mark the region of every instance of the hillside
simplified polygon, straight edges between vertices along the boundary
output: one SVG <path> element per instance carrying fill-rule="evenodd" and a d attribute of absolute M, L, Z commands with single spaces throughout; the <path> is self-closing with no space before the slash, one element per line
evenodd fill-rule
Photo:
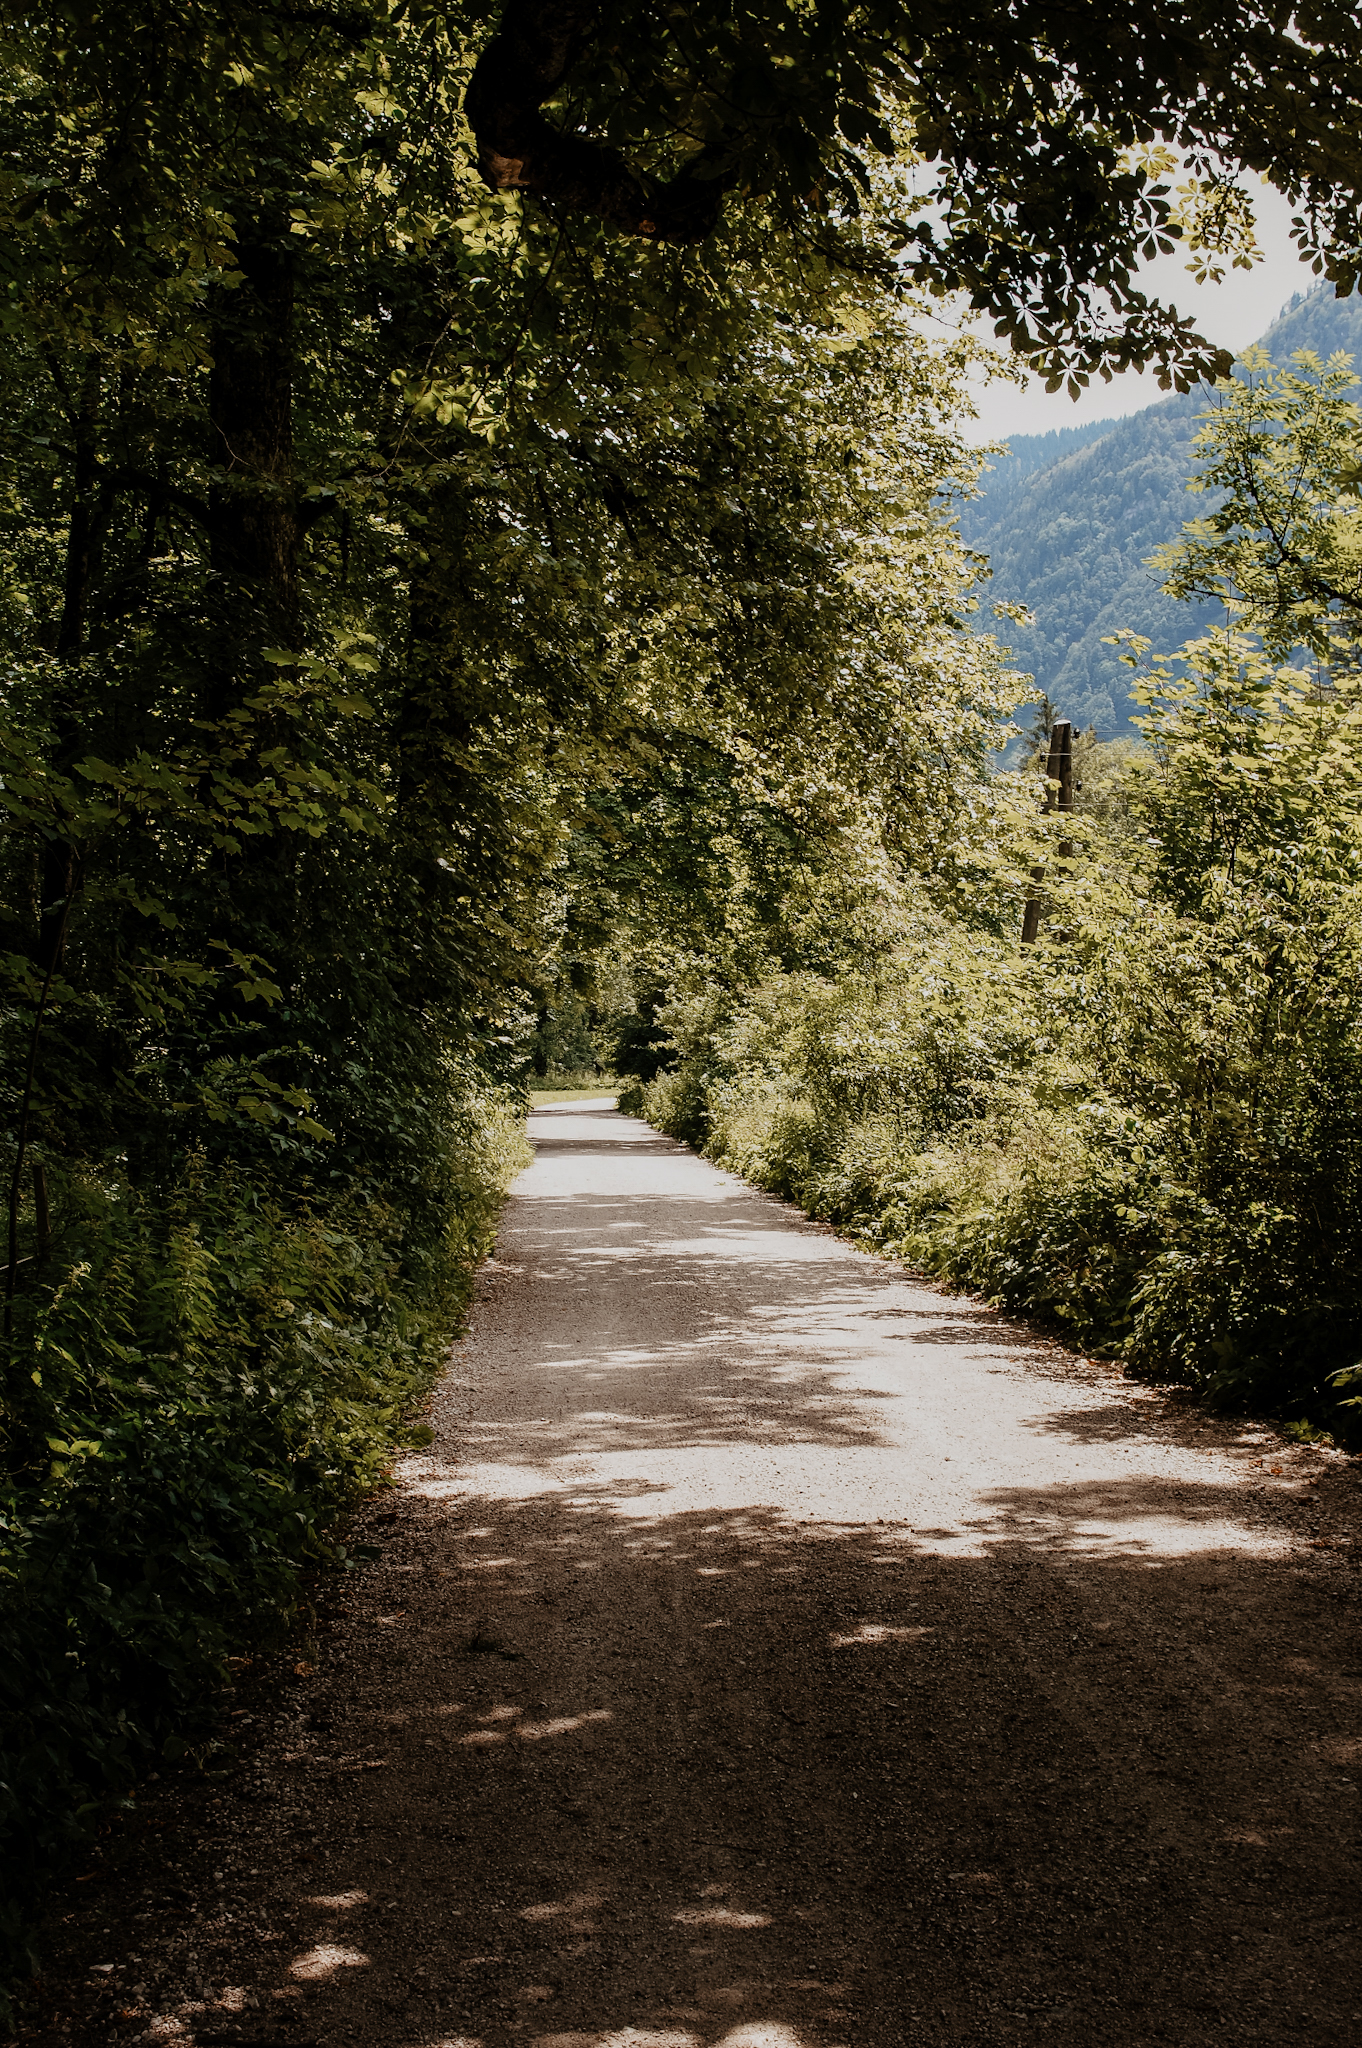
<path fill-rule="evenodd" d="M 1019 666 L 1027 668 L 1062 713 L 1107 738 L 1128 729 L 1128 672 L 1102 637 L 1126 626 L 1150 637 L 1159 650 L 1171 648 L 1220 615 L 1218 606 L 1188 606 L 1163 595 L 1145 560 L 1204 507 L 1186 495 L 1193 440 L 1209 394 L 1201 387 L 1118 421 L 1016 439 L 985 480 L 985 494 L 961 514 L 963 538 L 992 559 L 991 599 L 1022 600 L 1036 613 L 1034 628 L 1009 627 L 1007 636 Z M 1362 299 L 1338 300 L 1322 289 L 1293 304 L 1266 332 L 1260 344 L 1280 362 L 1297 349 L 1350 350 L 1362 358 Z"/>

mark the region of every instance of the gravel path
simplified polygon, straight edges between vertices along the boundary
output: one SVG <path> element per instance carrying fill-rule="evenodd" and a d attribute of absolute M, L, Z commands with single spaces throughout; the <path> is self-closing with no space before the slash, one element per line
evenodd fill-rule
<path fill-rule="evenodd" d="M 1286 1445 L 1269 1429 L 1204 1419 L 963 1299 L 919 1284 L 604 1105 L 563 1104 L 531 1118 L 538 1159 L 517 1186 L 472 1322 L 431 1409 L 437 1437 L 366 1516 L 383 1555 L 322 1626 L 314 1660 L 242 1670 L 234 1712 L 246 1757 L 220 1792 L 168 1784 L 60 1904 L 44 2038 L 471 2048 L 898 2048 L 898 2044 L 1356 2043 L 1362 2036 L 1357 1819 L 1362 1676 L 1351 1551 L 1360 1498 L 1352 1460 Z"/>

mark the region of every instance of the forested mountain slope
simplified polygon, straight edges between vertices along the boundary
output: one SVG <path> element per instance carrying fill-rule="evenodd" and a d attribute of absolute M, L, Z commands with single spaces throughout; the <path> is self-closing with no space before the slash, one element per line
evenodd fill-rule
<path fill-rule="evenodd" d="M 1157 651 L 1169 651 L 1221 613 L 1217 605 L 1187 605 L 1164 595 L 1145 560 L 1205 506 L 1185 492 L 1198 420 L 1208 401 L 1204 386 L 1120 421 L 1016 439 L 985 480 L 985 496 L 966 508 L 960 524 L 967 543 L 989 555 L 993 565 L 992 599 L 1021 600 L 1035 612 L 1034 628 L 1012 627 L 1007 634 L 1018 664 L 1027 668 L 1061 713 L 1109 738 L 1127 729 L 1129 672 L 1103 638 L 1126 626 L 1150 637 Z M 1264 334 L 1261 345 L 1279 362 L 1304 347 L 1325 355 L 1342 348 L 1362 357 L 1362 299 L 1337 300 L 1326 287 L 1293 304 Z M 1078 445 L 1063 447 L 1069 433 Z"/>

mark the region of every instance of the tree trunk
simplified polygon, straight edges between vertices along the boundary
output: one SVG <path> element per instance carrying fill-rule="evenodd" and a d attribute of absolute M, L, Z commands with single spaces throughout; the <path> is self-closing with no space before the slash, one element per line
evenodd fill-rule
<path fill-rule="evenodd" d="M 103 520 L 98 501 L 98 433 L 101 387 L 99 364 L 92 359 L 83 376 L 72 422 L 74 440 L 73 501 L 68 533 L 62 608 L 56 646 L 58 673 L 52 709 L 55 743 L 53 766 L 60 775 L 70 775 L 82 741 L 78 669 L 84 649 L 90 598 L 98 567 Z M 79 854 L 74 842 L 55 835 L 43 843 L 40 861 L 38 927 L 33 959 L 39 976 L 46 980 L 62 969 L 70 901 L 74 890 Z"/>
<path fill-rule="evenodd" d="M 1046 773 L 1048 787 L 1043 808 L 1047 814 L 1055 810 L 1057 796 L 1059 812 L 1069 814 L 1073 809 L 1072 723 L 1068 720 L 1056 720 L 1052 725 Z M 1038 889 L 1028 896 L 1024 911 L 1022 945 L 1033 945 L 1038 937 L 1042 908 L 1042 900 Z M 1060 860 L 1072 858 L 1072 843 L 1063 840 L 1058 849 Z M 1039 866 L 1032 870 L 1034 882 L 1038 885 L 1043 881 L 1045 869 Z"/>
<path fill-rule="evenodd" d="M 245 282 L 218 295 L 212 338 L 213 365 L 209 384 L 210 454 L 215 469 L 209 495 L 210 564 L 214 573 L 216 638 L 210 656 L 204 711 L 212 723 L 229 716 L 275 672 L 261 664 L 263 649 L 297 649 L 301 632 L 299 570 L 301 535 L 294 466 L 295 278 L 286 222 L 261 218 L 243 223 L 238 255 Z M 249 836 L 223 866 L 223 937 L 267 959 L 275 977 L 287 986 L 297 907 L 296 850 L 291 833 L 278 831 Z M 291 742 L 292 732 L 282 718 L 257 722 L 253 736 L 256 753 Z M 227 1000 L 227 1013 L 238 1018 L 242 1004 L 233 994 Z"/>
<path fill-rule="evenodd" d="M 263 222 L 259 236 L 239 251 L 245 283 L 221 295 L 213 335 L 209 402 L 215 479 L 210 496 L 212 568 L 220 578 L 236 629 L 234 653 L 260 632 L 290 644 L 297 632 L 299 605 L 299 523 L 294 480 L 293 395 L 294 359 L 294 273 L 291 253 Z"/>
<path fill-rule="evenodd" d="M 534 193 L 560 209 L 592 213 L 623 232 L 663 242 L 692 243 L 706 239 L 718 225 L 725 195 L 734 183 L 727 137 L 701 150 L 665 182 L 630 163 L 608 144 L 554 127 L 539 110 L 563 82 L 588 43 L 602 33 L 602 10 L 591 0 L 507 0 L 499 28 L 479 57 L 465 94 L 465 113 L 477 141 L 480 174 L 493 190 Z"/>

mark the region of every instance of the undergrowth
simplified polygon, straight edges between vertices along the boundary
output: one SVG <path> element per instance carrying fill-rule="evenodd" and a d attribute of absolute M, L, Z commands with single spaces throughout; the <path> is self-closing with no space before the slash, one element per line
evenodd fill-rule
<path fill-rule="evenodd" d="M 1045 1320 L 1089 1352 L 1121 1361 L 1135 1375 L 1189 1386 L 1215 1405 L 1268 1410 L 1352 1444 L 1361 1438 L 1351 1379 L 1362 1353 L 1362 1203 L 1358 1200 L 1356 1124 L 1346 1160 L 1337 1158 L 1323 1105 L 1301 1104 L 1294 1128 L 1277 1127 L 1278 1156 L 1220 1157 L 1216 1171 L 1189 1154 L 1185 1130 L 1116 1102 L 1057 1101 L 1039 1074 L 1028 1093 L 1009 1074 L 973 1091 L 959 1119 L 924 1132 L 920 1098 L 893 1100 L 893 1081 L 877 1077 L 878 1106 L 848 1105 L 843 1094 L 851 1059 L 836 1080 L 812 1070 L 797 1028 L 769 1047 L 779 1071 L 731 1070 L 722 1031 L 689 1046 L 682 1064 L 621 1096 L 621 1106 L 872 1247 L 952 1286 L 979 1292 L 997 1306 Z M 792 990 L 793 1005 L 827 1024 L 828 991 Z"/>
<path fill-rule="evenodd" d="M 297 1616 L 310 1570 L 350 1563 L 335 1527 L 341 1509 L 379 1481 L 394 1451 L 422 1437 L 412 1415 L 438 1368 L 511 1177 L 528 1159 L 516 1098 L 465 1073 L 420 1145 L 425 1187 L 353 1176 L 342 1187 L 293 1185 L 196 1152 L 155 1200 L 108 1171 L 76 1173 L 61 1190 L 62 1228 L 51 1259 L 21 1293 L 4 1411 L 6 1466 L 0 1512 L 0 1866 L 6 1873 L 5 1926 L 11 1969 L 19 1966 L 39 1889 L 107 1809 L 158 1763 L 180 1759 L 203 1731 L 231 1651 L 277 1638 Z"/>
<path fill-rule="evenodd" d="M 983 890 L 965 907 L 925 904 L 891 951 L 831 978 L 775 972 L 755 990 L 681 995 L 658 1014 L 671 1033 L 670 1065 L 619 1102 L 752 1179 L 927 1273 L 1063 1327 L 1077 1344 L 1219 1403 L 1274 1412 L 1300 1426 L 1358 1442 L 1362 1369 L 1362 765 L 1352 733 L 1362 715 L 1362 679 L 1339 674 L 1323 692 L 1293 670 L 1275 671 L 1244 636 L 1216 634 L 1183 650 L 1186 680 L 1163 677 L 1146 753 L 1127 764 L 1118 826 L 1072 815 L 1048 853 L 1049 926 L 1041 943 L 1019 946 L 1017 904 Z"/>

